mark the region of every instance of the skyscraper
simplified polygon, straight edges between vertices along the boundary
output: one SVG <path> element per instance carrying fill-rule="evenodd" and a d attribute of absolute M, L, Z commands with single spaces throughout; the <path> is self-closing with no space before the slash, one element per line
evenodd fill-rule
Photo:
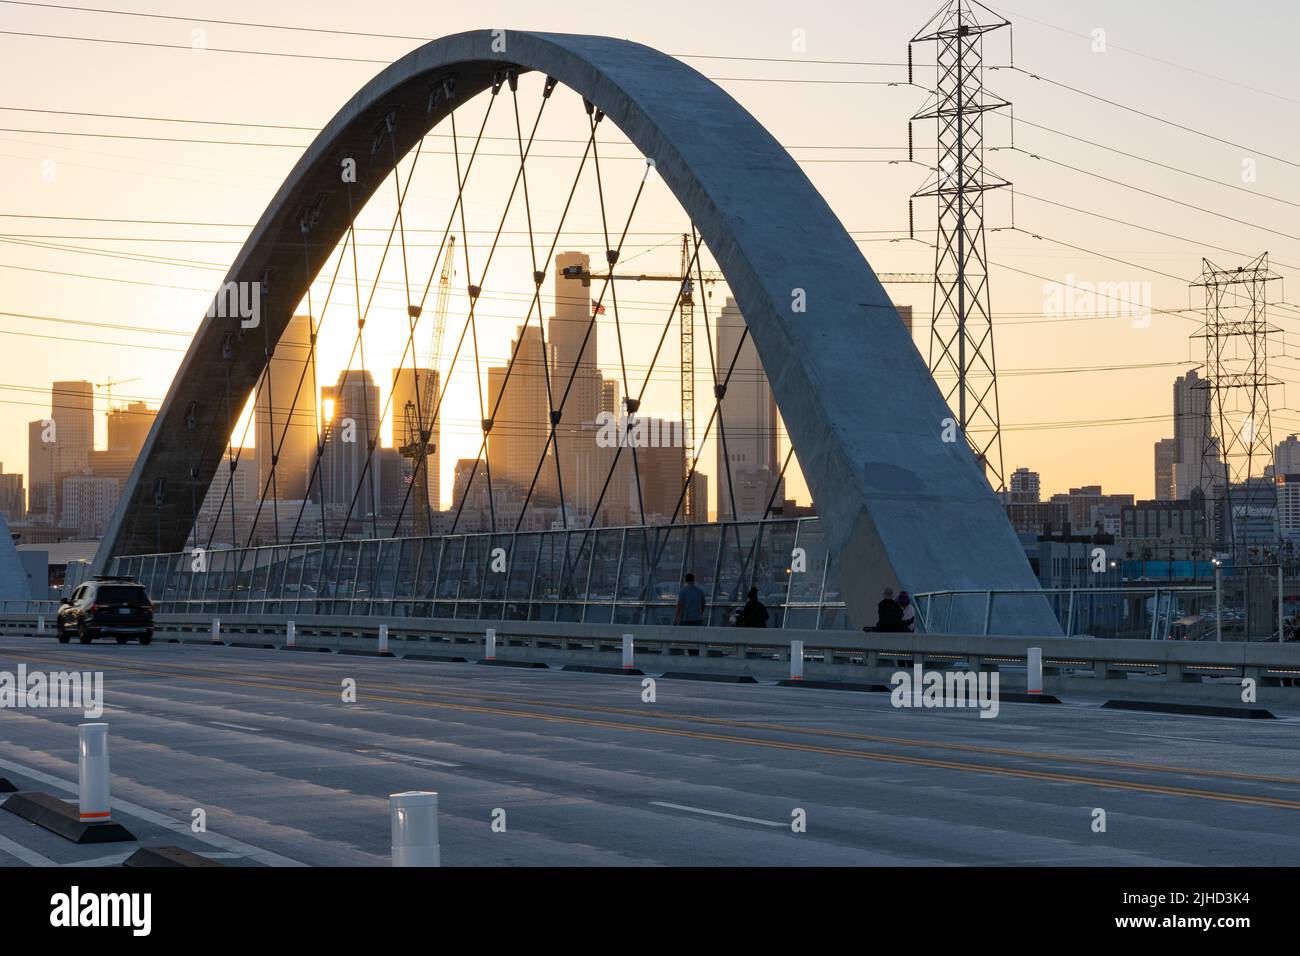
<path fill-rule="evenodd" d="M 316 448 L 317 430 L 316 382 L 311 361 L 311 317 L 296 314 L 289 320 L 272 356 L 267 374 L 260 382 L 255 402 L 255 439 L 259 486 L 281 500 L 299 500 L 307 497 L 307 487 Z M 273 464 L 275 468 L 275 482 L 268 483 Z"/>
<path fill-rule="evenodd" d="M 1014 503 L 1035 503 L 1041 501 L 1041 482 L 1039 473 L 1031 471 L 1028 467 L 1019 467 L 1012 473 L 1009 484 L 1009 500 Z"/>
<path fill-rule="evenodd" d="M 752 339 L 746 336 L 741 340 L 745 328 L 743 316 L 732 297 L 728 297 L 717 319 L 716 358 L 721 379 L 735 355 L 736 361 L 724 396 L 720 402 L 719 422 L 715 425 L 717 520 L 759 520 L 764 517 L 768 501 L 774 496 L 778 503 L 785 497 L 777 450 L 778 417 L 775 399 Z M 733 493 L 735 497 L 734 514 L 732 506 Z"/>
<path fill-rule="evenodd" d="M 57 523 L 61 508 L 60 492 L 63 478 L 71 474 L 79 474 L 87 467 L 94 444 L 94 385 L 88 381 L 58 381 L 51 384 L 51 417 L 29 423 L 28 444 L 28 469 L 30 489 L 29 513 L 49 523 Z"/>
<path fill-rule="evenodd" d="M 1207 428 L 1207 415 L 1209 392 L 1206 381 L 1200 378 L 1194 369 L 1175 380 L 1173 388 L 1175 439 L 1178 454 L 1173 473 L 1174 496 L 1180 500 L 1187 500 L 1195 488 L 1205 490 L 1214 480 L 1215 474 L 1207 474 L 1203 457 L 1206 450 Z"/>
<path fill-rule="evenodd" d="M 1155 500 L 1173 500 L 1175 496 L 1174 478 L 1175 466 L 1178 460 L 1179 444 L 1176 438 L 1165 438 L 1155 442 L 1154 451 Z"/>
<path fill-rule="evenodd" d="M 1300 474 L 1300 438 L 1293 434 L 1275 446 L 1274 455 L 1274 474 L 1278 476 Z"/>
<path fill-rule="evenodd" d="M 606 395 L 597 363 L 596 331 L 587 336 L 592 317 L 592 299 L 599 289 L 588 279 L 563 275 L 566 268 L 576 267 L 584 273 L 590 269 L 590 259 L 585 253 L 567 252 L 555 256 L 555 313 L 549 323 L 548 339 L 554 359 L 550 370 L 555 406 L 559 409 L 563 400 L 562 418 L 555 431 L 563 490 L 570 516 L 591 517 L 599 502 L 598 524 L 619 524 L 628 520 L 634 507 L 632 482 L 627 480 L 631 462 L 630 449 L 600 447 L 597 441 L 599 431 L 596 421 Z M 617 454 L 616 475 L 609 477 Z"/>
<path fill-rule="evenodd" d="M 510 348 L 515 361 L 507 376 L 507 367 L 490 368 L 488 372 L 488 415 L 494 415 L 492 429 L 488 437 L 488 461 L 494 485 L 499 481 L 510 482 L 521 496 L 526 493 L 536 473 L 541 489 L 553 486 L 554 469 L 538 471 L 538 464 L 545 454 L 549 443 L 549 415 L 547 381 L 544 369 L 552 364 L 549 356 L 544 357 L 542 330 L 537 324 L 518 329 Z"/>
<path fill-rule="evenodd" d="M 90 451 L 94 448 L 94 385 L 88 381 L 55 381 L 52 386 L 51 397 L 52 417 L 57 426 L 57 444 L 60 473 L 66 474 L 78 472 L 88 464 Z"/>
<path fill-rule="evenodd" d="M 379 515 L 380 461 L 377 455 L 371 461 L 369 442 L 378 436 L 380 410 L 379 390 L 368 370 L 344 370 L 336 385 L 322 389 L 322 401 L 333 403 L 321 465 L 323 501 L 329 531 L 333 533 L 370 531 L 370 524 L 361 524 L 371 515 Z M 352 517 L 343 527 L 342 523 L 350 511 Z"/>

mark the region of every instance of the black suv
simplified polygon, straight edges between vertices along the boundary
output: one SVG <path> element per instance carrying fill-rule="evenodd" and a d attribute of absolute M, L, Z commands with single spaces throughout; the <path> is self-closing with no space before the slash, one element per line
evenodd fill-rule
<path fill-rule="evenodd" d="M 133 578 L 99 576 L 78 586 L 70 597 L 61 600 L 56 622 L 56 633 L 60 643 L 67 643 L 74 634 L 82 644 L 88 644 L 97 637 L 114 637 L 119 644 L 124 644 L 134 636 L 142 646 L 151 643 L 153 632 L 153 605 L 144 586 Z"/>

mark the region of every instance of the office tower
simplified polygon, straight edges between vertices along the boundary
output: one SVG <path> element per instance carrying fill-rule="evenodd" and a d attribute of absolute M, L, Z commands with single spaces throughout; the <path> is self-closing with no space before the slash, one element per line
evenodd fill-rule
<path fill-rule="evenodd" d="M 429 511 L 437 512 L 441 506 L 440 465 L 441 443 L 440 439 L 441 421 L 445 410 L 438 408 L 439 374 L 436 370 L 406 368 L 393 369 L 393 390 L 391 402 L 394 448 L 409 448 L 408 457 L 419 443 L 419 432 L 422 427 L 429 430 L 429 452 L 420 468 L 419 485 L 427 485 L 427 505 L 421 505 L 418 489 L 412 491 L 406 512 L 412 523 L 413 534 L 427 534 Z M 415 459 L 407 457 L 412 468 L 403 473 L 414 474 Z M 435 412 L 438 417 L 431 421 Z"/>
<path fill-rule="evenodd" d="M 555 360 L 551 371 L 552 385 L 557 406 L 569 385 L 570 375 L 574 378 L 564 409 L 564 421 L 576 424 L 594 421 L 601 404 L 601 377 L 597 367 L 597 346 L 595 330 L 587 335 L 592 316 L 592 299 L 603 285 L 599 279 L 595 285 L 589 279 L 565 276 L 564 269 L 575 266 L 586 272 L 590 267 L 590 258 L 584 253 L 566 252 L 556 255 L 555 292 L 555 313 L 549 323 L 548 338 Z"/>
<path fill-rule="evenodd" d="M 489 368 L 487 415 L 494 417 L 488 439 L 488 461 L 494 486 L 499 481 L 509 483 L 521 495 L 527 492 L 549 443 L 549 406 L 545 370 L 550 364 L 549 355 L 544 359 L 542 329 L 534 324 L 519 329 L 509 349 L 515 360 L 507 375 L 507 367 Z M 538 476 L 539 485 L 554 478 L 553 465 L 548 476 L 545 468 Z"/>
<path fill-rule="evenodd" d="M 720 403 L 719 420 L 713 430 L 716 446 L 717 520 L 758 520 L 764 518 L 768 500 L 783 501 L 784 489 L 777 452 L 778 423 L 776 402 L 752 339 L 746 335 L 741 343 L 745 327 L 743 317 L 733 298 L 729 297 L 717 318 L 716 359 L 721 379 L 735 356 L 736 360 L 725 395 Z M 734 514 L 732 506 L 733 493 L 735 497 Z"/>
<path fill-rule="evenodd" d="M 1041 485 L 1039 473 L 1032 471 L 1025 467 L 1016 469 L 1011 476 L 1009 486 L 1009 500 L 1014 503 L 1035 503 L 1041 501 Z"/>
<path fill-rule="evenodd" d="M 1121 507 L 1134 504 L 1134 496 L 1130 494 L 1104 494 L 1100 485 L 1071 488 L 1067 493 L 1057 493 L 1050 498 L 1051 502 L 1066 505 L 1071 526 L 1077 531 L 1095 528 L 1104 515 L 1118 515 Z"/>
<path fill-rule="evenodd" d="M 377 440 L 381 410 L 379 391 L 368 370 L 346 370 L 341 373 L 337 384 L 322 389 L 322 402 L 332 402 L 332 413 L 326 425 L 326 438 L 321 465 L 324 510 L 327 517 L 327 527 L 334 533 L 368 534 L 373 528 L 365 519 L 379 513 L 380 462 L 377 456 L 370 460 L 369 443 Z M 350 511 L 351 519 L 343 524 Z"/>
<path fill-rule="evenodd" d="M 229 458 L 224 457 L 200 507 L 197 529 L 197 540 L 205 542 L 210 534 L 214 544 L 231 544 L 242 547 L 251 537 L 255 545 L 263 540 L 253 532 L 251 523 L 258 507 L 260 488 L 258 481 L 256 456 L 252 447 L 230 449 Z M 262 515 L 259 525 L 267 522 L 267 515 Z M 231 471 L 229 463 L 233 459 L 236 466 Z"/>
<path fill-rule="evenodd" d="M 143 448 L 156 416 L 156 410 L 150 408 L 144 401 L 132 401 L 123 406 L 109 409 L 107 416 L 107 447 L 109 451 L 126 452 L 138 457 Z"/>
<path fill-rule="evenodd" d="M 0 513 L 7 521 L 17 523 L 26 519 L 26 507 L 23 474 L 5 474 L 0 463 Z"/>
<path fill-rule="evenodd" d="M 620 415 L 619 388 L 619 381 L 615 379 L 601 379 L 601 393 L 600 412 L 612 414 L 616 418 Z"/>
<path fill-rule="evenodd" d="M 1206 472 L 1204 461 L 1207 431 L 1207 413 L 1209 393 L 1207 382 L 1193 370 L 1175 380 L 1173 388 L 1175 439 L 1178 447 L 1178 457 L 1174 465 L 1173 481 L 1175 498 L 1186 501 L 1195 489 L 1204 490 L 1214 482 L 1215 476 Z"/>
<path fill-rule="evenodd" d="M 78 472 L 88 464 L 89 452 L 94 448 L 94 385 L 87 381 L 65 381 L 53 383 L 51 394 L 52 419 L 56 422 L 59 469 L 64 474 Z"/>
<path fill-rule="evenodd" d="M 1275 446 L 1274 455 L 1274 474 L 1279 476 L 1300 474 L 1300 438 L 1293 434 Z"/>
<path fill-rule="evenodd" d="M 377 447 L 374 452 L 375 464 L 377 468 L 378 514 L 387 519 L 387 523 L 380 526 L 381 536 L 389 536 L 393 530 L 393 522 L 397 519 L 413 475 L 411 467 L 412 462 L 404 458 L 397 447 Z M 412 526 L 412 510 L 408 500 L 399 530 L 399 536 L 413 533 Z M 428 532 L 422 528 L 414 533 L 423 534 Z"/>
<path fill-rule="evenodd" d="M 52 420 L 43 419 L 28 422 L 28 452 L 27 473 L 29 489 L 28 494 L 28 511 L 30 517 L 40 523 L 54 524 L 54 492 L 57 469 L 55 437 L 56 433 Z"/>
<path fill-rule="evenodd" d="M 605 525 L 625 523 L 635 508 L 633 482 L 626 481 L 631 463 L 630 448 L 617 455 L 617 472 L 610 478 L 618 448 L 601 447 L 597 440 L 600 433 L 596 421 L 606 395 L 598 368 L 596 333 L 587 334 L 592 317 L 592 301 L 604 282 L 563 275 L 566 268 L 575 267 L 584 272 L 590 269 L 590 259 L 585 253 L 567 252 L 555 256 L 555 313 L 548 325 L 548 340 L 554 359 L 551 369 L 552 389 L 557 410 L 567 391 L 562 418 L 555 433 L 568 519 L 590 519 L 598 502 L 601 510 L 596 523 Z M 554 464 L 543 471 L 554 473 Z"/>
<path fill-rule="evenodd" d="M 99 538 L 105 531 L 117 505 L 121 486 L 116 478 L 86 474 L 74 474 L 63 477 L 61 491 L 61 511 L 59 524 L 64 527 L 76 528 L 79 537 L 84 539 Z"/>
<path fill-rule="evenodd" d="M 32 423 L 29 427 L 29 463 L 37 468 L 32 473 L 40 476 L 45 485 L 39 489 L 45 506 L 43 513 L 49 515 L 51 523 L 56 523 L 61 509 L 61 480 L 68 475 L 82 473 L 89 463 L 90 454 L 94 447 L 94 385 L 87 381 L 55 381 L 51 388 L 51 428 L 48 423 Z"/>
<path fill-rule="evenodd" d="M 255 401 L 255 443 L 259 485 L 266 490 L 266 495 L 285 500 L 300 500 L 307 497 L 307 487 L 316 450 L 317 428 L 316 384 L 311 356 L 312 319 L 308 316 L 295 315 L 289 321 L 275 348 L 267 373 L 260 382 Z M 275 470 L 274 482 L 269 482 L 273 463 Z"/>
<path fill-rule="evenodd" d="M 108 448 L 92 450 L 89 455 L 89 470 L 95 477 L 116 479 L 118 489 L 125 488 L 156 416 L 157 410 L 140 401 L 134 401 L 122 406 L 110 409 L 107 416 L 107 428 Z"/>
<path fill-rule="evenodd" d="M 1179 445 L 1177 439 L 1165 438 L 1155 442 L 1154 452 L 1155 500 L 1173 500 L 1175 496 L 1174 479 L 1175 466 L 1178 460 Z"/>

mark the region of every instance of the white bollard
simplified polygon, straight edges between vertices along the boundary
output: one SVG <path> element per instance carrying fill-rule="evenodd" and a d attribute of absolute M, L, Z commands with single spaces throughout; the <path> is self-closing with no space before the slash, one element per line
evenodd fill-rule
<path fill-rule="evenodd" d="M 378 649 L 379 653 L 383 654 L 388 652 L 388 624 L 380 624 L 378 631 Z"/>
<path fill-rule="evenodd" d="M 1041 694 L 1043 690 L 1042 649 L 1037 647 L 1032 647 L 1027 649 L 1027 689 L 1029 694 Z"/>
<path fill-rule="evenodd" d="M 220 620 L 217 618 L 213 618 L 211 626 L 211 640 L 214 642 L 220 642 Z"/>
<path fill-rule="evenodd" d="M 286 629 L 286 646 L 291 647 L 295 646 L 296 638 L 296 629 L 295 622 L 291 620 L 287 622 Z"/>
<path fill-rule="evenodd" d="M 492 627 L 486 630 L 484 650 L 484 660 L 496 660 L 496 631 Z"/>
<path fill-rule="evenodd" d="M 106 822 L 111 819 L 107 738 L 108 724 L 101 722 L 79 724 L 79 811 L 81 821 Z"/>
<path fill-rule="evenodd" d="M 632 634 L 624 634 L 622 637 L 622 667 L 625 669 L 632 669 L 634 662 L 634 639 Z"/>
<path fill-rule="evenodd" d="M 37 634 L 43 634 L 45 630 L 45 620 L 44 616 L 38 616 L 37 621 L 36 630 Z"/>
<path fill-rule="evenodd" d="M 438 802 L 438 792 L 409 791 L 390 795 L 390 806 L 392 853 L 392 867 L 440 867 L 440 851 L 437 816 Z"/>
<path fill-rule="evenodd" d="M 804 645 L 802 641 L 798 640 L 792 640 L 790 650 L 790 680 L 802 680 L 804 675 Z"/>

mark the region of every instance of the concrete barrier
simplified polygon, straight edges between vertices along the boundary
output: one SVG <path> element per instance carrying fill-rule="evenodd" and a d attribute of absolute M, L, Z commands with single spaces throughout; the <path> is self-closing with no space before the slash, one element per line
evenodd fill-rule
<path fill-rule="evenodd" d="M 1005 669 L 1001 684 L 1006 691 L 1028 689 L 1020 675 L 1027 666 L 1030 646 L 1041 648 L 1045 694 L 1071 690 L 1096 693 L 1099 685 L 1137 684 L 1126 696 L 1158 696 L 1185 699 L 1196 696 L 1227 699 L 1239 695 L 1241 678 L 1253 678 L 1272 700 L 1293 699 L 1300 705 L 1300 688 L 1278 686 L 1300 679 L 1300 643 L 1120 640 L 1116 639 L 872 633 L 842 630 L 758 629 L 500 620 L 496 621 L 395 617 L 294 614 L 296 650 L 374 649 L 380 624 L 390 625 L 390 651 L 400 657 L 408 649 L 428 659 L 476 658 L 468 651 L 480 643 L 495 656 L 499 641 L 509 652 L 503 662 L 523 666 L 580 664 L 603 668 L 618 665 L 609 652 L 619 650 L 623 634 L 632 633 L 638 667 L 648 672 L 681 671 L 745 674 L 761 680 L 789 680 L 793 670 L 792 641 L 803 642 L 806 680 L 870 684 L 887 681 L 891 672 L 920 660 L 927 669 L 954 667 L 973 670 Z M 225 614 L 220 623 L 223 636 L 284 634 L 285 616 Z M 160 614 L 154 622 L 161 640 L 193 638 L 207 631 L 213 619 L 207 614 Z M 0 633 L 33 634 L 37 614 L 0 614 Z M 1202 682 L 1216 676 L 1234 680 L 1210 685 Z"/>

